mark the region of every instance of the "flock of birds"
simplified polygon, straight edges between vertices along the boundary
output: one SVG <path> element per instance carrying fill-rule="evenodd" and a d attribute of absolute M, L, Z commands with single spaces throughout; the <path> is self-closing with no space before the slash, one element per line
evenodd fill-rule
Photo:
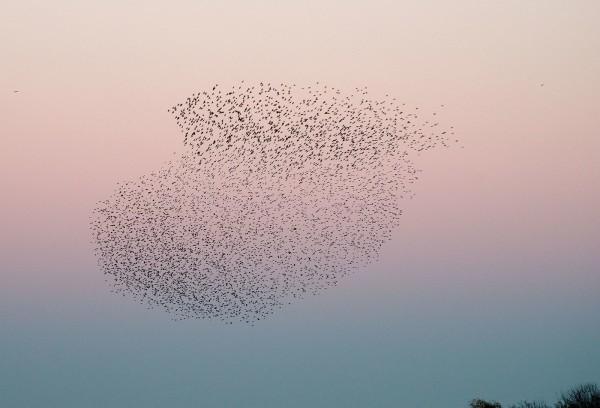
<path fill-rule="evenodd" d="M 320 292 L 375 260 L 383 244 L 389 239 L 401 216 L 400 199 L 410 196 L 410 187 L 417 179 L 417 171 L 411 163 L 412 154 L 449 144 L 454 131 L 443 129 L 435 119 L 424 120 L 393 98 L 371 99 L 365 87 L 346 92 L 319 84 L 305 87 L 285 84 L 246 84 L 242 82 L 229 88 L 213 87 L 209 90 L 195 94 L 170 109 L 183 134 L 184 148 L 182 154 L 157 171 L 133 181 L 122 183 L 108 199 L 99 203 L 93 214 L 91 226 L 99 264 L 117 292 L 131 295 L 147 305 L 164 309 L 178 318 L 217 318 L 229 323 L 236 321 L 254 323 L 297 299 Z"/>

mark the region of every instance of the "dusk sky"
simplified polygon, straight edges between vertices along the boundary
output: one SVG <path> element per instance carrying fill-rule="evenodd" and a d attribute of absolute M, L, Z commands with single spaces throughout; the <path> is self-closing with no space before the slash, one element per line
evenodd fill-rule
<path fill-rule="evenodd" d="M 524 399 L 553 401 L 560 391 L 584 382 L 600 382 L 600 19 L 600 1 L 256 1 L 3 1 L 0 9 L 0 407 L 465 407 L 475 396 L 513 403 Z M 113 192 L 118 182 L 135 179 L 160 167 L 182 148 L 182 134 L 167 109 L 197 91 L 241 81 L 310 84 L 318 81 L 342 89 L 367 86 L 374 95 L 391 94 L 408 105 L 436 113 L 440 121 L 454 127 L 459 143 L 422 154 L 416 161 L 420 179 L 414 187 L 414 198 L 402 201 L 400 223 L 374 263 L 320 294 L 297 302 L 252 326 L 197 319 L 179 320 L 111 292 L 94 255 L 89 220 L 95 205 Z"/>

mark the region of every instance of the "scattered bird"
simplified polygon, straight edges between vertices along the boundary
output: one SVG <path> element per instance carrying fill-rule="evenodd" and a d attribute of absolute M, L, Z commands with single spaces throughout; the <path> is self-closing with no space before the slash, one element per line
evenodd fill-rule
<path fill-rule="evenodd" d="M 217 85 L 193 95 L 169 109 L 182 133 L 184 151 L 159 170 L 135 180 L 121 183 L 110 197 L 97 205 L 91 217 L 91 228 L 98 262 L 116 292 L 133 297 L 150 307 L 161 308 L 179 318 L 209 318 L 253 324 L 298 299 L 319 293 L 376 260 L 383 244 L 389 240 L 402 212 L 399 205 L 401 198 L 411 198 L 411 185 L 418 180 L 418 171 L 411 162 L 412 156 L 434 148 L 447 146 L 454 129 L 445 129 L 433 118 L 423 118 L 389 97 L 374 100 L 363 87 L 346 92 L 319 84 L 302 87 L 291 84 L 260 83 L 252 85 L 243 82 L 228 88 Z"/>

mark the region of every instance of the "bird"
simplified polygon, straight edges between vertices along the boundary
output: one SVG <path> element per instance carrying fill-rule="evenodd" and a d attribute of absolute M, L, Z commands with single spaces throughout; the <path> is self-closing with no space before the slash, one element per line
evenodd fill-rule
<path fill-rule="evenodd" d="M 177 319 L 210 319 L 254 325 L 302 298 L 320 294 L 376 261 L 384 244 L 391 239 L 402 215 L 401 200 L 413 197 L 412 186 L 419 180 L 413 158 L 429 150 L 449 147 L 454 127 L 445 127 L 418 108 L 411 109 L 390 96 L 372 97 L 364 86 L 345 91 L 319 83 L 307 85 L 239 82 L 228 86 L 217 85 L 199 91 L 168 109 L 181 133 L 182 151 L 157 170 L 118 185 L 109 197 L 98 202 L 90 217 L 91 238 L 98 264 L 113 292 L 132 298 L 152 309 L 161 309 Z"/>

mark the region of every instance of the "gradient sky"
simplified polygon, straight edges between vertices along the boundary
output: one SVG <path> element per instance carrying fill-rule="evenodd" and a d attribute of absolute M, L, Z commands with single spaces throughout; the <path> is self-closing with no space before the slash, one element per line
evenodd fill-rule
<path fill-rule="evenodd" d="M 0 406 L 13 407 L 463 407 L 476 396 L 512 403 L 522 399 L 554 399 L 561 390 L 584 381 L 600 382 L 600 5 L 598 1 L 212 1 L 24 1 L 0 1 Z M 133 179 L 160 166 L 180 149 L 181 135 L 166 108 L 213 84 L 240 81 L 321 82 L 341 88 L 367 85 L 375 93 L 390 93 L 411 105 L 437 111 L 441 121 L 455 126 L 462 146 L 425 154 L 417 162 L 423 171 L 413 199 L 405 202 L 401 224 L 376 264 L 320 295 L 296 304 L 253 327 L 204 321 L 174 321 L 167 315 L 111 294 L 93 255 L 87 221 L 97 201 L 109 196 L 118 181 Z"/>

